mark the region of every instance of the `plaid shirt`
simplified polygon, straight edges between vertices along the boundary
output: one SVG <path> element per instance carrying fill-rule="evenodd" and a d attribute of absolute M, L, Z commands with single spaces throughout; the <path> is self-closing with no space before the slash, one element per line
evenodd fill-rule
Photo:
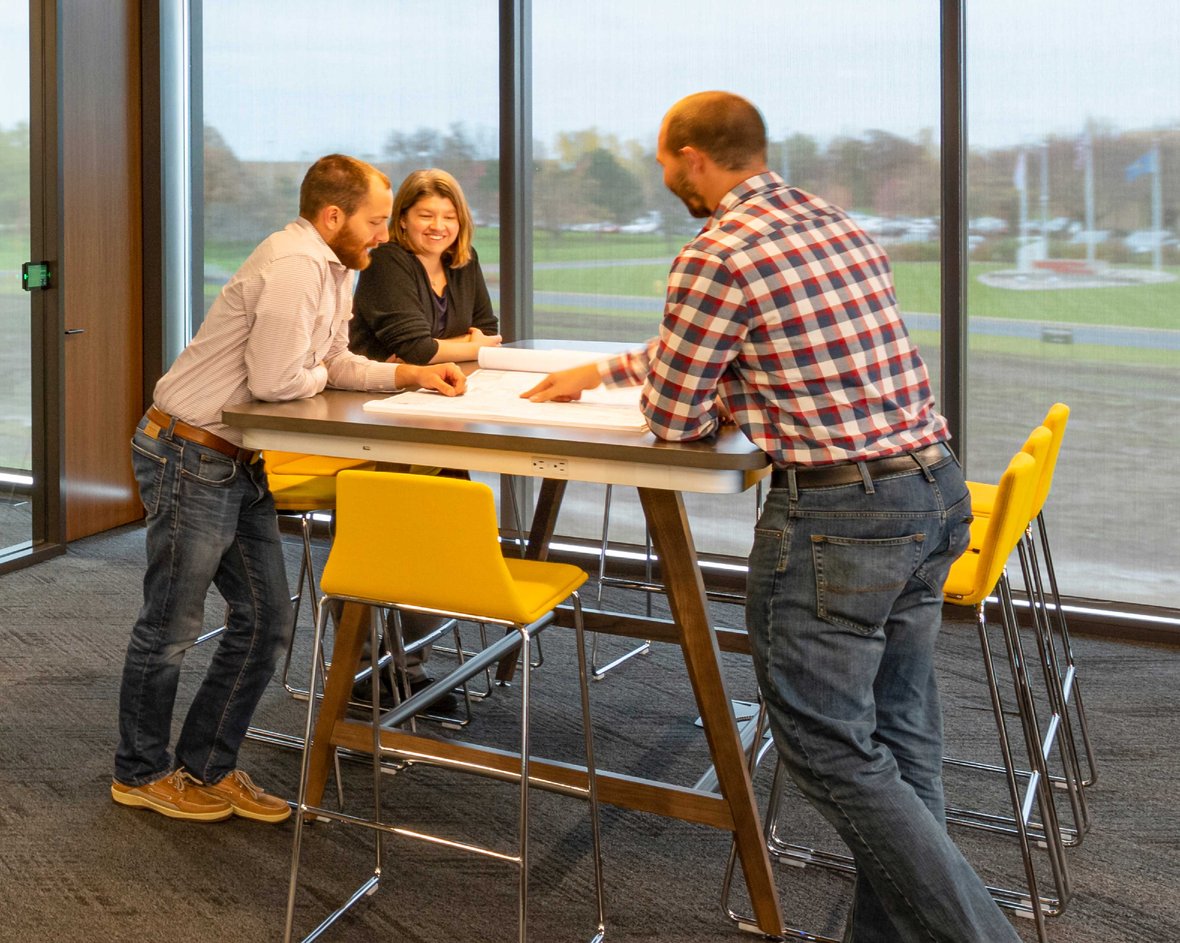
<path fill-rule="evenodd" d="M 680 252 L 670 271 L 662 328 L 647 347 L 604 362 L 599 369 L 607 386 L 644 384 L 641 405 L 653 432 L 664 440 L 683 441 L 703 438 L 717 429 L 725 412 L 778 465 L 819 465 L 883 457 L 931 445 L 948 437 L 945 421 L 935 410 L 926 369 L 900 318 L 887 255 L 839 208 L 801 190 L 791 188 L 775 173 L 748 178 L 726 195 L 699 235 Z"/>

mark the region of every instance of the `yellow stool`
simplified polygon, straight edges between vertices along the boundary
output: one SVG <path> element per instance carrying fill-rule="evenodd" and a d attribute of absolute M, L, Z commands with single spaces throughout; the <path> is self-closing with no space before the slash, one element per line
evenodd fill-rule
<path fill-rule="evenodd" d="M 417 838 L 517 865 L 518 941 L 525 943 L 527 930 L 530 647 L 535 635 L 554 620 L 555 607 L 569 598 L 573 604 L 588 784 L 580 793 L 589 799 L 598 923 L 592 941 L 601 941 L 605 935 L 598 806 L 581 608 L 577 592 L 587 574 L 571 565 L 506 557 L 502 553 L 493 491 L 482 483 L 441 477 L 345 470 L 337 478 L 337 531 L 321 581 L 323 592 L 314 645 L 321 645 L 329 601 L 424 613 L 506 626 L 503 636 L 441 678 L 382 716 L 376 677 L 372 678 L 373 781 L 374 809 L 369 819 L 308 805 L 307 797 L 316 699 L 309 699 L 298 800 L 284 941 L 292 939 L 303 830 L 308 815 L 366 827 L 376 835 L 374 872 L 305 939 L 313 939 L 363 897 L 376 891 L 382 876 L 383 838 L 389 834 Z M 521 653 L 520 771 L 512 777 L 518 784 L 519 824 L 516 854 L 404 828 L 383 821 L 380 798 L 382 753 L 399 754 L 380 743 L 380 727 L 404 723 L 447 691 L 515 651 Z M 504 779 L 502 771 L 467 763 L 449 768 Z M 371 647 L 377 644 L 376 619 L 369 618 Z M 414 753 L 414 762 L 433 761 Z"/>
<path fill-rule="evenodd" d="M 1026 539 L 1034 584 L 1029 589 L 1043 619 L 1049 646 L 1048 653 L 1058 674 L 1065 702 L 1073 707 L 1077 733 L 1084 753 L 1088 775 L 1081 778 L 1080 784 L 1087 788 L 1098 780 L 1097 760 L 1092 745 L 1077 668 L 1052 559 L 1050 543 L 1044 512 L 1070 413 L 1067 404 L 1059 402 L 1051 406 L 1042 423 L 1052 434 L 1052 441 L 1034 501 L 1035 534 L 1031 524 Z M 969 481 L 974 515 L 981 516 L 989 515 L 996 488 L 994 484 Z M 1078 739 L 1073 739 L 1074 753 L 1078 753 Z M 1044 564 L 1044 579 L 1041 573 L 1042 559 Z M 1057 645 L 1061 647 L 1060 660 L 1057 651 Z"/>
<path fill-rule="evenodd" d="M 1037 480 L 1031 516 L 1017 549 L 1025 589 L 1030 605 L 1030 618 L 1042 671 L 1047 704 L 1045 710 L 1047 716 L 1042 751 L 1047 763 L 1056 744 L 1063 767 L 1060 776 L 1050 772 L 1051 784 L 1067 792 L 1074 825 L 1061 825 L 1060 841 L 1067 846 L 1080 844 L 1090 825 L 1088 803 L 1083 788 L 1093 781 L 1093 753 L 1080 700 L 1074 699 L 1092 776 L 1089 781 L 1084 778 L 1070 714 L 1070 701 L 1075 689 L 1076 673 L 1054 574 L 1050 582 L 1057 604 L 1050 605 L 1040 567 L 1040 556 L 1033 529 L 1034 522 L 1039 522 L 1045 535 L 1042 512 L 1049 493 L 1069 411 L 1065 404 L 1057 403 L 1049 411 L 1046 424 L 1035 429 L 1023 449 L 1037 460 Z M 991 513 L 997 490 L 997 485 L 968 481 L 976 520 L 986 519 Z M 1064 654 L 1058 655 L 1058 639 L 1062 643 Z M 1047 557 L 1050 574 L 1052 559 Z M 1048 546 L 1042 540 L 1041 550 Z"/>
<path fill-rule="evenodd" d="M 312 542 L 316 514 L 334 515 L 336 498 L 336 474 L 343 469 L 372 468 L 374 464 L 360 460 L 285 452 L 267 451 L 263 455 L 270 490 L 278 516 L 297 517 L 300 522 L 302 542 L 301 562 L 296 587 L 290 598 L 293 605 L 292 621 L 297 625 L 305 590 L 309 598 L 313 622 L 319 618 L 318 597 Z M 304 745 L 301 737 L 279 731 L 251 725 L 245 734 L 251 740 L 292 749 L 301 749 Z M 281 679 L 284 689 L 296 699 L 309 699 L 312 688 L 299 689 L 290 680 L 293 645 L 287 648 Z M 339 751 L 333 755 L 337 786 L 337 801 L 342 806 L 344 801 L 340 773 Z M 321 645 L 312 652 L 324 671 L 324 653 Z"/>
<path fill-rule="evenodd" d="M 973 523 L 971 546 L 952 566 L 944 587 L 944 602 L 974 609 L 988 688 L 1011 805 L 1013 829 L 1018 840 L 1027 887 L 1013 890 L 990 888 L 998 904 L 1034 920 L 1038 940 L 1046 941 L 1044 916 L 1060 914 L 1072 893 L 1060 843 L 1052 838 L 1060 835 L 1042 744 L 1006 568 L 1009 557 L 1018 548 L 1030 520 L 1039 477 L 1052 434 L 1038 426 L 1026 446 L 1039 457 L 1022 450 L 1011 459 L 997 487 L 990 514 Z M 1021 791 L 988 636 L 984 604 L 993 593 L 998 596 L 1002 630 L 1029 766 L 1026 792 Z M 1057 896 L 1041 895 L 1031 848 L 1035 839 L 1028 824 L 1035 803 L 1041 816 Z"/>
<path fill-rule="evenodd" d="M 279 516 L 297 517 L 300 521 L 303 551 L 296 587 L 290 598 L 294 606 L 293 619 L 297 625 L 305 589 L 308 591 L 313 623 L 319 618 L 318 595 L 312 546 L 315 514 L 327 515 L 330 520 L 335 513 L 336 493 L 336 474 L 347 469 L 372 469 L 375 463 L 362 460 L 273 451 L 266 451 L 263 455 L 269 486 Z M 289 681 L 292 648 L 288 647 L 281 680 L 286 690 L 298 699 L 308 696 L 307 690 L 295 688 Z M 323 658 L 322 650 L 317 657 Z"/>

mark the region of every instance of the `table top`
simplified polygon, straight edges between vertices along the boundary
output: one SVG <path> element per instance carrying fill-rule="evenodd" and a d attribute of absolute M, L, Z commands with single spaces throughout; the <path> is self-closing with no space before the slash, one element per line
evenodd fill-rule
<path fill-rule="evenodd" d="M 663 442 L 650 433 L 489 421 L 397 416 L 364 411 L 363 404 L 383 393 L 328 390 L 312 398 L 278 403 L 251 402 L 224 410 L 223 422 L 243 430 L 246 446 L 416 464 L 434 464 L 482 471 L 712 493 L 737 493 L 750 487 L 769 471 L 769 458 L 735 427 L 727 427 L 705 441 L 683 443 Z"/>

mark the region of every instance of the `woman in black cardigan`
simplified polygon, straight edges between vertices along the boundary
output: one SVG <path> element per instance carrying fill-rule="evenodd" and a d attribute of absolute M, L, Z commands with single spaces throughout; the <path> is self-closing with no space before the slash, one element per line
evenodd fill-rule
<path fill-rule="evenodd" d="M 480 347 L 499 344 L 498 324 L 475 250 L 471 246 L 474 224 L 460 185 L 449 173 L 436 169 L 413 171 L 402 183 L 396 195 L 390 223 L 390 241 L 370 253 L 370 265 L 361 272 L 354 298 L 354 315 L 350 323 L 350 348 L 372 359 L 421 365 L 438 362 L 476 360 Z M 430 655 L 430 645 L 409 652 L 398 666 L 399 684 L 409 687 L 405 694 L 417 693 L 432 682 L 423 665 Z M 403 626 L 407 643 L 423 639 L 437 627 L 440 620 L 423 614 L 403 613 Z M 353 700 L 366 704 L 372 694 L 369 680 L 354 685 Z M 449 714 L 459 705 L 454 695 L 449 692 L 431 708 Z M 382 675 L 382 707 L 396 703 Z"/>
<path fill-rule="evenodd" d="M 391 218 L 390 241 L 371 252 L 371 264 L 361 272 L 355 293 L 354 316 L 350 324 L 350 348 L 373 359 L 421 364 L 477 359 L 479 347 L 499 344 L 498 324 L 471 239 L 474 228 L 470 211 L 458 182 L 444 170 L 432 169 L 411 172 L 398 189 Z"/>

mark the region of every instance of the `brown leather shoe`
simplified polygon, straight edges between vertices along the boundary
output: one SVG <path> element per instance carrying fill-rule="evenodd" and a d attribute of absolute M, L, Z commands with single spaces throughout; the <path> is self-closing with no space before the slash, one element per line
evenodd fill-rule
<path fill-rule="evenodd" d="M 116 803 L 131 807 L 147 808 L 171 818 L 208 822 L 225 820 L 234 813 L 231 804 L 225 799 L 211 794 L 187 772 L 177 769 L 160 780 L 141 786 L 130 786 L 117 782 L 112 783 L 111 796 Z"/>
<path fill-rule="evenodd" d="M 254 783 L 247 774 L 239 770 L 234 770 L 219 782 L 211 785 L 203 785 L 203 789 L 213 796 L 226 801 L 232 809 L 233 814 L 253 820 L 271 823 L 277 823 L 285 820 L 291 815 L 291 809 L 287 802 L 279 798 L 268 794 Z"/>

